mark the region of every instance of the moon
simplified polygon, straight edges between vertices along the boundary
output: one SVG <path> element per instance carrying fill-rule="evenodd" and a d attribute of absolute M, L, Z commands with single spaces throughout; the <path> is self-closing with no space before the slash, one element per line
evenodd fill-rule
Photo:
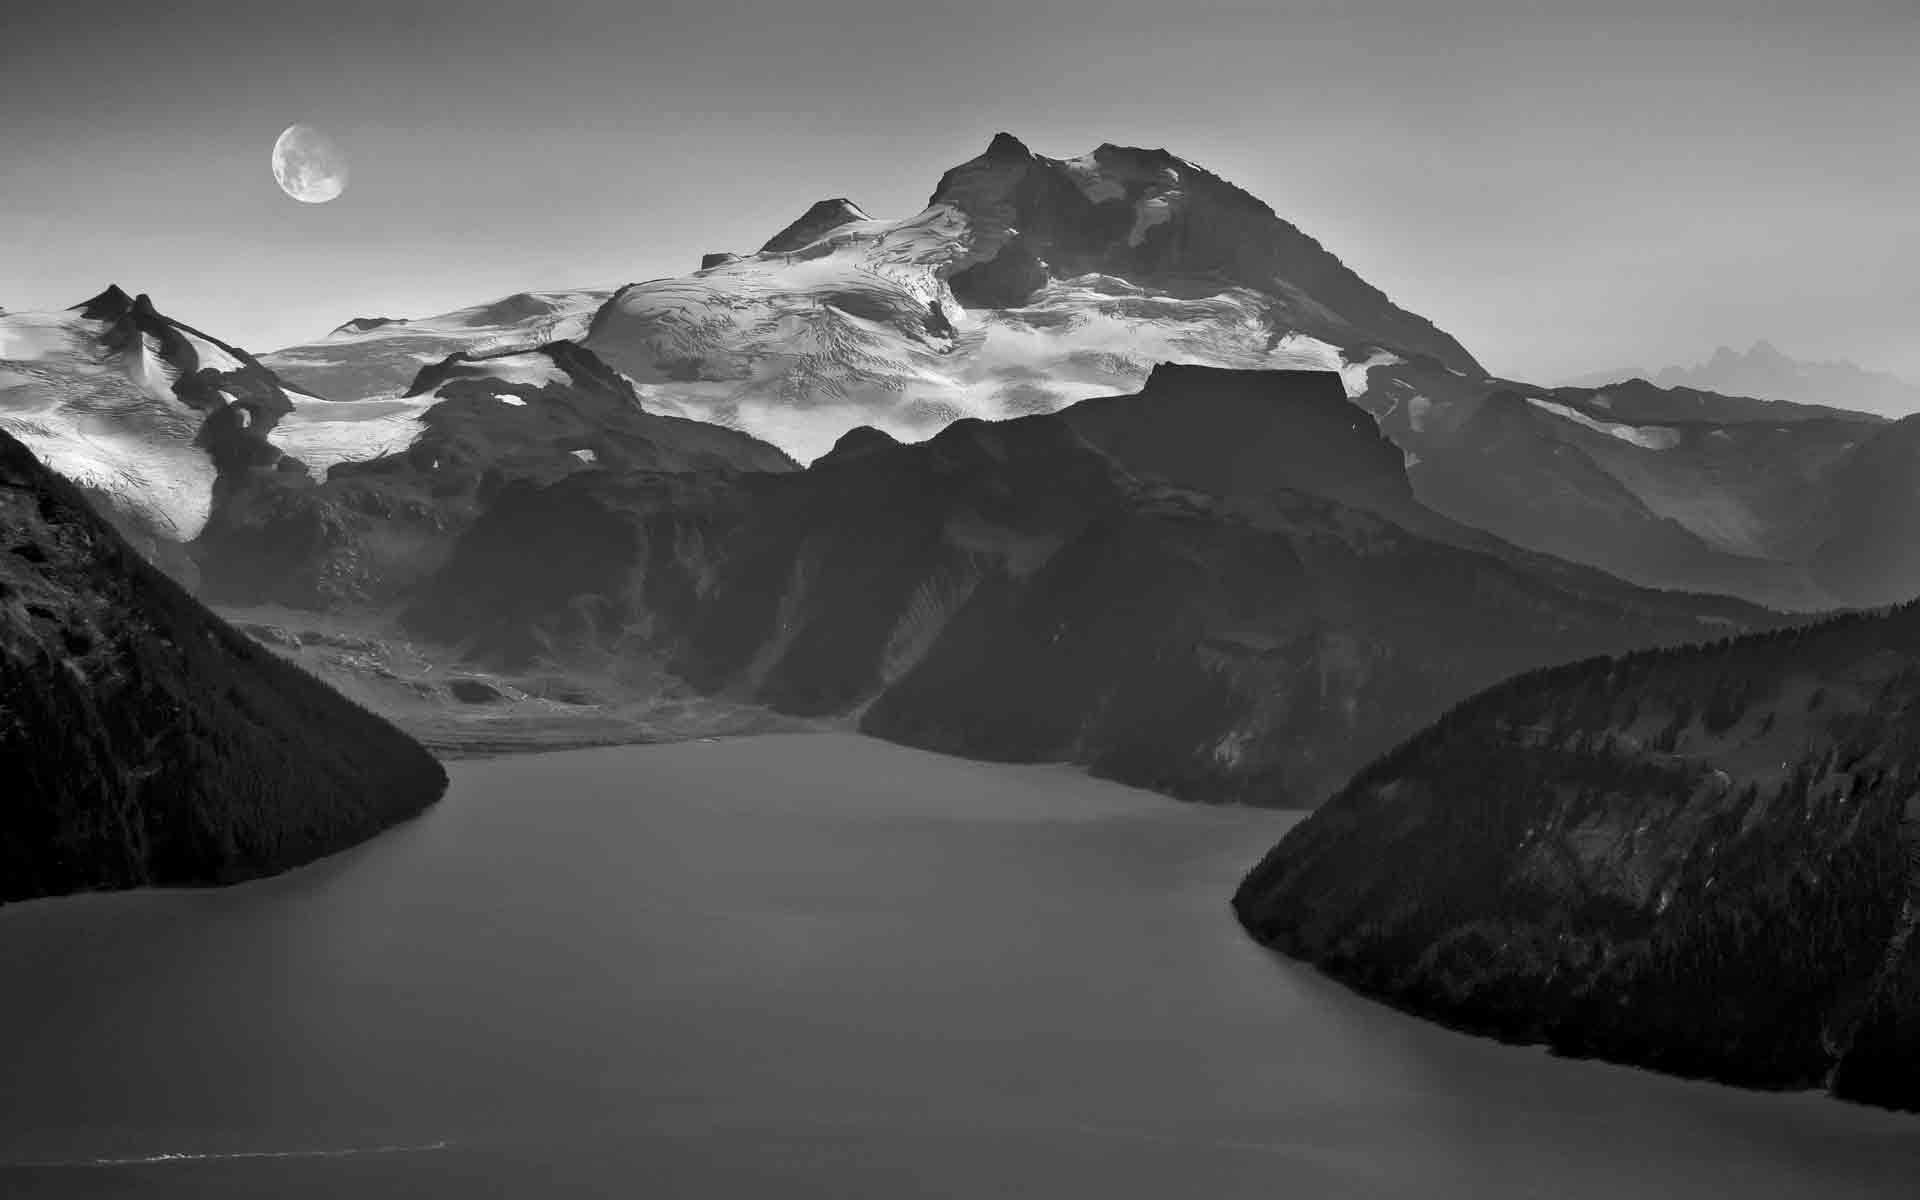
<path fill-rule="evenodd" d="M 288 196 L 304 203 L 319 204 L 333 200 L 345 191 L 349 175 L 347 157 L 339 145 L 324 132 L 313 126 L 297 123 L 284 130 L 274 144 L 271 162 L 275 179 Z"/>

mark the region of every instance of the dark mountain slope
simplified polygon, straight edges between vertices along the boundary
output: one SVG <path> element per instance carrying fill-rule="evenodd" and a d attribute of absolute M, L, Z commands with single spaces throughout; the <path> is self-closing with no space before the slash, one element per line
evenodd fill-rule
<path fill-rule="evenodd" d="M 1818 544 L 1811 559 L 1812 571 L 1822 584 L 1854 605 L 1876 605 L 1903 602 L 1920 594 L 1920 417 L 1910 417 L 1885 427 L 1841 461 L 1819 513 Z"/>
<path fill-rule="evenodd" d="M 1502 559 L 1584 595 L 1604 595 L 1629 608 L 1645 604 L 1649 593 L 1607 573 L 1513 543 L 1435 511 L 1416 497 L 1402 451 L 1346 396 L 1337 376 L 1329 372 L 1232 370 L 1161 364 L 1137 395 L 1091 399 L 1062 410 L 1061 418 L 1130 470 L 1249 504 L 1290 492 L 1308 492 L 1388 519 L 1420 537 Z M 1487 469 L 1470 469 L 1463 455 L 1440 477 L 1460 485 L 1442 495 L 1473 497 L 1490 526 L 1524 525 L 1529 516 L 1513 508 L 1543 509 L 1589 535 L 1616 520 L 1643 536 L 1618 547 L 1628 562 L 1644 564 L 1659 537 L 1671 539 L 1676 574 L 1691 572 L 1695 580 L 1720 581 L 1735 569 L 1752 578 L 1774 566 L 1716 554 L 1676 523 L 1657 519 L 1606 472 L 1594 468 L 1585 488 L 1571 488 L 1577 504 L 1608 496 L 1601 512 L 1557 512 L 1553 485 L 1592 460 L 1554 442 L 1572 461 L 1527 462 L 1546 434 L 1538 425 L 1565 422 L 1530 409 L 1515 395 L 1491 399 L 1473 420 L 1491 428 L 1485 443 L 1496 444 L 1501 412 L 1509 412 L 1518 431 L 1511 453 L 1530 477 L 1510 470 L 1499 480 Z M 1610 542 L 1536 530 L 1539 541 L 1595 548 Z M 1532 505 L 1517 505 L 1510 490 L 1516 480 L 1537 483 Z M 1483 482 L 1492 488 L 1485 495 L 1471 490 Z M 1701 571 L 1702 559 L 1720 570 Z"/>
<path fill-rule="evenodd" d="M 1350 407 L 1324 430 L 1323 382 L 1287 376 L 1263 395 L 1242 394 L 1226 379 L 1170 371 L 1144 396 L 1092 403 L 1109 454 L 1081 435 L 1070 413 L 994 423 L 964 420 L 919 445 L 853 434 L 805 473 L 647 476 L 594 472 L 505 494 L 468 533 L 407 618 L 420 632 L 516 663 L 540 654 L 661 661 L 700 690 L 764 703 L 794 715 L 851 717 L 876 735 L 977 757 L 1080 762 L 1099 772 L 1193 798 L 1309 805 L 1358 765 L 1478 685 L 1566 656 L 1764 625 L 1769 614 L 1720 598 L 1655 593 L 1506 547 L 1500 555 L 1433 541 L 1383 517 L 1285 486 L 1286 480 L 1392 498 L 1406 483 L 1372 425 Z M 1272 474 L 1226 452 L 1256 426 L 1232 415 L 1264 404 Z M 1162 455 L 1165 407 L 1208 429 L 1216 406 L 1224 420 Z M 526 573 L 523 549 L 534 537 L 563 567 Z M 1313 436 L 1322 458 L 1312 468 L 1287 429 Z M 1204 441 L 1219 437 L 1222 468 L 1209 469 Z M 1194 489 L 1186 480 L 1203 478 L 1231 496 Z"/>
<path fill-rule="evenodd" d="M 1824 441 L 1812 435 L 1828 426 L 1808 421 L 1777 435 L 1769 427 L 1743 426 L 1737 435 L 1719 427 L 1627 427 L 1651 445 L 1637 445 L 1541 407 L 1542 396 L 1504 388 L 1460 406 L 1457 427 L 1405 440 L 1419 447 L 1412 477 L 1418 499 L 1441 513 L 1526 548 L 1592 565 L 1641 585 L 1737 595 L 1784 609 L 1832 608 L 1837 601 L 1817 586 L 1798 562 L 1810 517 L 1806 495 L 1853 442 L 1871 436 L 1872 426 L 1849 424 Z M 1582 408 L 1562 398 L 1552 401 L 1577 412 Z"/>
<path fill-rule="evenodd" d="M 434 802 L 447 782 L 439 764 L 413 741 L 225 625 L 132 551 L 67 482 L 42 467 L 16 440 L 0 433 L 0 752 L 6 799 L 0 805 L 0 901 L 98 888 L 225 882 L 284 869 L 356 842 Z"/>
<path fill-rule="evenodd" d="M 1398 448 L 1381 434 L 1371 417 L 1348 401 L 1338 375 L 1321 371 L 1246 371 L 1163 364 L 1156 367 L 1138 395 L 1088 399 L 1061 411 L 1060 417 L 1084 438 L 1136 472 L 1156 475 L 1221 496 L 1251 498 L 1283 490 L 1308 492 L 1389 517 L 1407 517 L 1418 508 Z"/>
<path fill-rule="evenodd" d="M 1389 1001 L 1468 1029 L 1655 1068 L 1766 1087 L 1821 1087 L 1880 1103 L 1920 1108 L 1920 977 L 1912 935 L 1920 885 L 1920 607 L 1853 617 L 1685 649 L 1641 652 L 1534 672 L 1477 695 L 1376 763 L 1285 838 L 1245 880 L 1234 906 L 1254 936 Z"/>

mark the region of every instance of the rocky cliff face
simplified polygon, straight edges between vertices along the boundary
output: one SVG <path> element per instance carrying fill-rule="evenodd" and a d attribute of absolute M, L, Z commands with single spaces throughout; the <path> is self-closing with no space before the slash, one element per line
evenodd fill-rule
<path fill-rule="evenodd" d="M 446 784 L 440 765 L 410 739 L 226 626 L 133 552 L 72 485 L 45 469 L 19 442 L 0 432 L 0 778 L 6 779 L 7 801 L 0 813 L 0 901 L 98 888 L 225 882 L 280 870 L 354 843 L 434 802 Z"/>
<path fill-rule="evenodd" d="M 1085 400 L 1062 411 L 1062 419 L 1081 436 L 1135 472 L 1159 476 L 1218 496 L 1251 499 L 1284 491 L 1306 492 L 1398 520 L 1418 510 L 1400 449 L 1383 436 L 1366 413 L 1349 402 L 1337 373 L 1309 371 L 1246 371 L 1163 364 L 1154 369 L 1139 394 Z"/>
<path fill-rule="evenodd" d="M 1391 1002 L 1464 1028 L 1592 1056 L 1763 1087 L 1815 1088 L 1881 1104 L 1920 1108 L 1920 1004 L 1912 933 L 1920 899 L 1920 735 L 1920 607 L 1857 617 L 1689 648 L 1584 662 L 1523 676 L 1478 695 L 1370 766 L 1293 832 L 1248 876 L 1234 902 L 1254 936 Z"/>
<path fill-rule="evenodd" d="M 1091 402 L 1091 410 L 996 423 L 960 421 L 921 445 L 853 433 L 805 473 L 723 476 L 580 476 L 503 495 L 425 589 L 409 620 L 424 634 L 518 660 L 541 654 L 654 657 L 700 689 L 803 715 L 849 718 L 882 737 L 983 758 L 1079 761 L 1100 773 L 1197 799 L 1309 805 L 1355 767 L 1477 685 L 1571 654 L 1688 638 L 1769 619 L 1737 602 L 1644 592 L 1562 564 L 1437 541 L 1335 497 L 1411 506 L 1395 452 L 1355 409 L 1330 406 L 1337 378 L 1305 375 L 1255 379 L 1163 369 L 1143 395 Z M 535 576 L 519 568 L 520 554 L 535 536 L 554 567 Z M 1177 438 L 1168 411 L 1192 422 Z"/>

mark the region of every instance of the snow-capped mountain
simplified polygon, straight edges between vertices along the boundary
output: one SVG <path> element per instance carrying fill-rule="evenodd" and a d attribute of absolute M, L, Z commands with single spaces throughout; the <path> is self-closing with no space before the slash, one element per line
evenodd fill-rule
<path fill-rule="evenodd" d="M 329 402 L 284 380 L 250 353 L 159 312 L 147 294 L 131 296 L 115 285 L 68 310 L 50 313 L 18 312 L 0 316 L 0 424 L 51 468 L 83 487 L 141 544 L 191 542 L 209 522 L 220 477 L 263 467 L 320 476 L 342 461 L 371 459 L 406 448 L 424 429 L 419 417 L 436 402 L 433 396 Z"/>
<path fill-rule="evenodd" d="M 208 518 L 220 469 L 279 454 L 264 444 L 264 433 L 292 412 L 293 399 L 276 378 L 243 351 L 158 313 L 146 294 L 133 297 L 114 285 L 70 310 L 53 313 L 18 312 L 0 316 L 0 424 L 50 467 L 89 491 L 117 517 L 137 531 L 173 542 L 196 537 Z"/>
<path fill-rule="evenodd" d="M 365 468 L 441 497 L 469 489 L 482 470 L 553 475 L 605 460 L 647 470 L 721 464 L 786 469 L 793 465 L 779 451 L 732 431 L 648 413 L 629 382 L 571 341 L 542 339 L 536 346 L 484 352 L 488 345 L 517 346 L 516 327 L 538 335 L 553 329 L 554 298 L 520 297 L 428 322 L 356 322 L 331 345 L 380 344 L 375 370 L 409 366 L 407 381 L 368 398 L 331 401 L 291 383 L 244 350 L 164 315 L 145 294 L 133 296 L 114 286 L 67 311 L 0 314 L 0 424 L 51 468 L 79 485 L 147 552 L 192 541 L 216 524 L 222 537 L 266 514 L 234 511 L 261 496 L 322 486 L 339 467 Z M 451 342 L 467 347 L 420 364 L 427 347 Z M 405 355 L 385 353 L 398 338 L 410 346 Z M 357 350 L 338 360 L 351 372 Z M 459 343 L 447 329 L 473 335 Z"/>
<path fill-rule="evenodd" d="M 693 418 L 812 461 L 854 428 L 912 443 L 965 416 L 993 419 L 1056 411 L 1084 398 L 1137 392 L 1156 361 L 1229 369 L 1305 368 L 1330 371 L 1402 455 L 1416 498 L 1427 507 L 1529 549 L 1600 567 L 1644 586 L 1727 592 L 1781 607 L 1816 608 L 1859 599 L 1809 557 L 1830 535 L 1817 519 L 1839 463 L 1875 434 L 1881 418 L 1838 409 L 1632 382 L 1596 388 L 1547 388 L 1493 377 L 1434 323 L 1398 307 L 1308 236 L 1220 177 L 1166 151 L 1104 146 L 1074 159 L 1045 158 L 1003 133 L 980 156 L 945 173 L 921 213 L 880 220 L 846 197 L 820 200 L 750 253 L 708 253 L 692 274 L 600 290 L 525 292 L 429 318 L 356 317 L 318 341 L 253 358 L 144 310 L 149 344 L 108 329 L 138 304 L 114 290 L 74 314 L 1 316 L 0 410 L 56 465 L 118 497 L 164 538 L 189 539 L 206 522 L 219 465 L 208 437 L 322 483 L 342 464 L 396 462 L 422 448 L 447 395 L 424 382 L 442 370 L 487 385 L 505 407 L 535 391 L 547 407 L 590 393 L 647 416 Z M 539 419 L 490 431 L 487 453 L 545 461 L 540 446 L 508 443 L 546 434 Z M 723 457 L 762 470 L 768 448 L 738 444 Z M 697 439 L 682 428 L 669 437 L 673 462 Z M 242 398 L 242 382 L 259 393 L 216 421 L 211 415 Z"/>
<path fill-rule="evenodd" d="M 254 471 L 232 482 L 194 549 L 207 597 L 230 602 L 278 602 L 310 607 L 385 601 L 440 565 L 463 529 L 514 488 L 547 486 L 577 474 L 605 471 L 621 477 L 680 472 L 779 472 L 796 468 L 783 453 L 736 430 L 648 412 L 627 380 L 579 345 L 562 339 L 533 349 L 485 355 L 456 353 L 422 369 L 402 396 L 345 402 L 305 401 L 272 434 L 307 454 L 336 454 L 323 471 Z M 341 408 L 362 413 L 358 420 L 326 422 L 320 419 Z M 297 418 L 316 409 L 321 414 L 303 425 Z"/>
<path fill-rule="evenodd" d="M 1478 374 L 1470 354 L 1430 323 L 1396 306 L 1264 204 L 1211 173 L 1164 151 L 1105 146 L 1071 160 L 1043 157 L 1001 133 L 983 155 L 946 173 L 923 211 L 901 220 L 876 220 L 845 198 L 822 201 L 750 255 L 715 254 L 693 275 L 628 285 L 598 310 L 585 344 L 636 381 L 650 405 L 746 429 L 806 460 L 824 453 L 847 429 L 868 424 L 907 440 L 923 439 L 960 416 L 995 418 L 1056 410 L 1080 398 L 1137 388 L 1157 360 L 1226 366 L 1341 370 L 1353 395 L 1365 390 L 1367 368 L 1417 353 Z"/>
<path fill-rule="evenodd" d="M 501 299 L 426 318 L 358 317 L 343 323 L 323 339 L 261 355 L 261 362 L 302 389 L 335 402 L 397 397 L 407 389 L 421 369 L 458 352 L 481 356 L 508 350 L 527 349 L 556 340 L 578 340 L 597 306 L 610 294 L 606 291 L 546 291 L 517 293 Z"/>

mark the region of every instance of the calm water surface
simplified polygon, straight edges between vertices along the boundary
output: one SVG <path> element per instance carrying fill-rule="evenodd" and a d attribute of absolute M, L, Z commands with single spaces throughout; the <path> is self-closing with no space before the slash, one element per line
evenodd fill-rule
<path fill-rule="evenodd" d="M 277 879 L 225 890 L 84 897 L 0 908 L 0 1196 L 103 1196 L 1216 1197 L 1902 1197 L 1920 1196 L 1920 1121 L 1808 1097 L 1744 1093 L 1459 1037 L 1365 1002 L 1243 939 L 1225 905 L 1234 883 L 1292 817 L 1188 807 L 1051 768 L 1005 768 L 944 759 L 848 736 L 790 736 L 455 763 L 452 792 L 432 813 L 357 850 Z"/>

